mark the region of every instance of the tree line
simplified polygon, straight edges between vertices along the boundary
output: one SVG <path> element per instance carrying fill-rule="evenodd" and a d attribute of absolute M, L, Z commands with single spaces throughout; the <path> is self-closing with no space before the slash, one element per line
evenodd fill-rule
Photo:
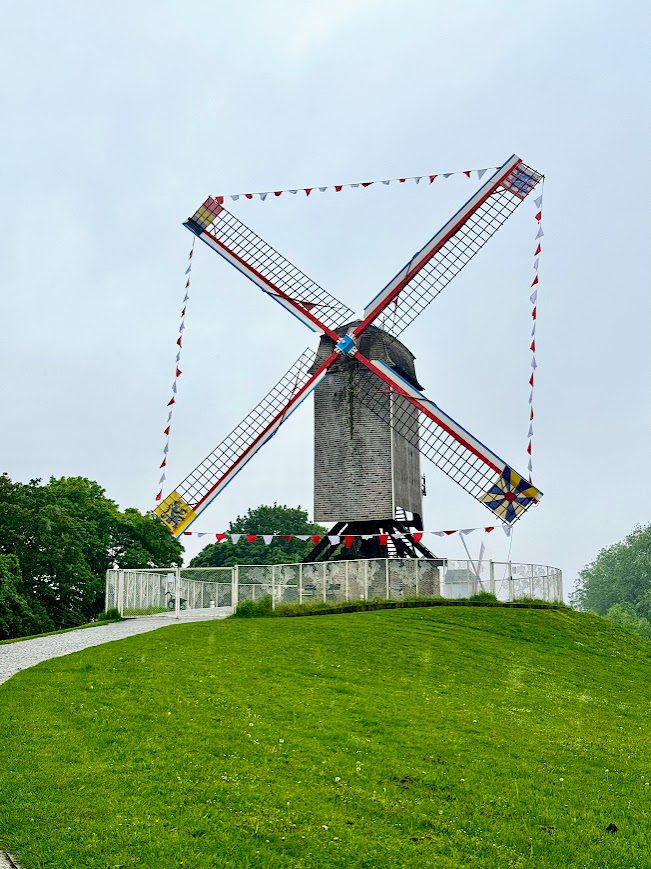
<path fill-rule="evenodd" d="M 0 640 L 73 626 L 90 621 L 104 609 L 105 571 L 110 568 L 127 568 L 168 567 L 182 563 L 182 547 L 157 518 L 132 508 L 120 510 L 98 483 L 81 477 L 51 478 L 46 484 L 37 479 L 25 484 L 12 481 L 6 473 L 0 476 Z"/>

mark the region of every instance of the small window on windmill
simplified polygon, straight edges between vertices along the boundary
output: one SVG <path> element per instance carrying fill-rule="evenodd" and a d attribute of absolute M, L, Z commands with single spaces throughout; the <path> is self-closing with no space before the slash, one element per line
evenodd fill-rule
<path fill-rule="evenodd" d="M 427 495 L 426 484 L 426 477 L 424 473 L 421 478 L 421 490 L 422 496 L 426 496 Z"/>

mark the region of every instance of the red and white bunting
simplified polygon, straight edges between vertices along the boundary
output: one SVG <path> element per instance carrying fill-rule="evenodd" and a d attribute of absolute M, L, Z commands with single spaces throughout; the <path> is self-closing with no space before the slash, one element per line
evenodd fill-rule
<path fill-rule="evenodd" d="M 425 533 L 441 537 L 445 537 L 458 534 L 464 537 L 476 531 L 486 533 L 490 533 L 499 528 L 503 530 L 507 537 L 511 534 L 511 526 L 507 524 L 498 525 L 448 530 L 430 531 L 419 531 L 409 534 L 401 532 L 355 535 L 305 535 L 274 533 L 273 534 L 183 531 L 183 536 L 208 537 L 215 539 L 219 543 L 229 541 L 235 545 L 243 540 L 247 542 L 252 542 L 261 539 L 266 546 L 279 539 L 290 541 L 295 539 L 304 542 L 309 540 L 315 545 L 327 538 L 331 544 L 338 545 L 343 542 L 345 548 L 350 548 L 356 539 L 368 540 L 377 536 L 381 545 L 387 545 L 389 538 L 396 539 L 412 538 L 416 543 L 420 543 Z"/>
<path fill-rule="evenodd" d="M 220 206 L 227 200 L 233 201 L 258 199 L 264 202 L 268 197 L 277 198 L 285 194 L 304 194 L 307 198 L 314 192 L 323 193 L 329 191 L 339 193 L 347 189 L 364 189 L 377 184 L 389 185 L 394 184 L 403 184 L 408 182 L 430 184 L 434 183 L 436 179 L 447 179 L 456 175 L 463 175 L 470 179 L 473 175 L 480 180 L 486 172 L 499 167 L 489 167 L 481 169 L 471 169 L 442 173 L 428 174 L 417 176 L 408 176 L 389 179 L 325 185 L 325 186 L 314 185 L 300 188 L 272 190 L 259 192 L 224 194 L 213 197 Z"/>
<path fill-rule="evenodd" d="M 163 495 L 169 450 L 169 445 L 172 419 L 178 390 L 178 380 L 182 374 L 180 365 L 185 327 L 185 323 L 191 278 L 192 265 L 195 239 L 193 238 L 192 245 L 187 258 L 187 264 L 184 274 L 184 292 L 181 309 L 181 318 L 176 341 L 176 348 L 174 368 L 174 376 L 171 388 L 171 396 L 166 406 L 168 410 L 163 434 L 164 436 L 163 457 L 159 467 L 162 471 L 156 496 L 154 501 L 161 502 Z"/>
<path fill-rule="evenodd" d="M 533 458 L 534 412 L 534 389 L 537 365 L 536 352 L 536 332 L 538 312 L 538 295 L 540 279 L 540 261 L 542 250 L 542 239 L 544 235 L 542 227 L 542 212 L 544 183 L 544 179 L 539 196 L 535 198 L 534 203 L 536 208 L 535 219 L 537 226 L 533 264 L 533 277 L 530 287 L 530 302 L 532 306 L 531 316 L 532 320 L 531 339 L 530 349 L 531 353 L 531 360 L 529 382 L 530 389 L 529 398 L 529 424 L 527 438 L 528 473 L 529 482 L 532 482 Z"/>

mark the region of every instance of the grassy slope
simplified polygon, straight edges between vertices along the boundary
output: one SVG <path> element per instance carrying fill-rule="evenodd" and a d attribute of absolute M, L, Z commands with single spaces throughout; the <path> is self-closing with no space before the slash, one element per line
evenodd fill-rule
<path fill-rule="evenodd" d="M 0 839 L 28 868 L 51 867 L 303 867 L 638 867 L 649 865 L 651 816 L 651 644 L 593 616 L 533 610 L 434 608 L 296 619 L 244 620 L 177 626 L 75 654 L 23 672 L 0 689 Z"/>

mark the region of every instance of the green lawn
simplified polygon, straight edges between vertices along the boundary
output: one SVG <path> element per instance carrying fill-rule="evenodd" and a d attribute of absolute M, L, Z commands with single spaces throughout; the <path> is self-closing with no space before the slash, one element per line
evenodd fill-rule
<path fill-rule="evenodd" d="M 586 867 L 640 869 L 651 864 L 651 644 L 600 618 L 563 611 L 439 607 L 290 619 L 241 619 L 176 626 L 85 651 L 26 670 L 0 688 L 0 842 L 29 869 L 40 867 L 145 867 L 383 867 Z"/>

